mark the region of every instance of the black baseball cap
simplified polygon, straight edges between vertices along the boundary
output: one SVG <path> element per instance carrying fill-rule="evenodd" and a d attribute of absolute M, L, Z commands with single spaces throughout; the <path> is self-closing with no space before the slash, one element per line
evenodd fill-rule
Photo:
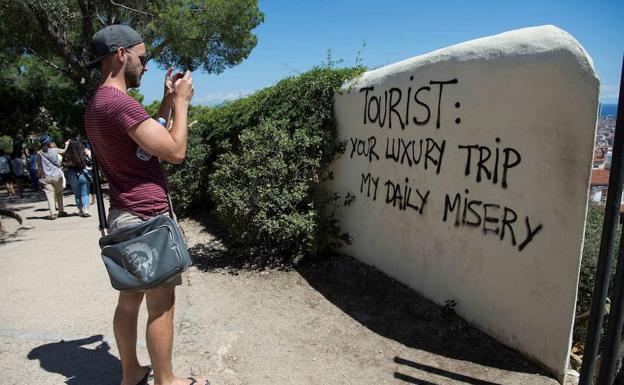
<path fill-rule="evenodd" d="M 117 51 L 118 48 L 122 47 L 126 48 L 143 42 L 143 38 L 137 31 L 126 25 L 117 24 L 104 27 L 95 33 L 92 38 L 92 44 L 95 50 L 96 57 L 97 58 L 87 64 L 85 68 L 91 68 L 95 66 L 103 59 L 109 55 Z"/>

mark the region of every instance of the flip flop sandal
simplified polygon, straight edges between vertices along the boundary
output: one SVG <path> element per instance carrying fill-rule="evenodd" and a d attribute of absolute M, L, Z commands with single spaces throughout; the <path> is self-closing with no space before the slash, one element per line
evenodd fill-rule
<path fill-rule="evenodd" d="M 148 365 L 146 373 L 144 376 L 136 385 L 148 385 L 148 379 L 150 376 L 152 372 L 152 368 L 149 366 Z"/>
<path fill-rule="evenodd" d="M 192 381 L 189 385 L 210 385 L 210 382 L 207 380 L 205 380 L 204 384 L 199 384 L 195 378 L 191 377 L 188 377 L 186 378 Z"/>

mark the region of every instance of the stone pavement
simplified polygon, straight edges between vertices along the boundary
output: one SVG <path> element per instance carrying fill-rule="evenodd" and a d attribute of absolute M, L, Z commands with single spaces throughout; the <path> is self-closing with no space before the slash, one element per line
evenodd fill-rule
<path fill-rule="evenodd" d="M 493 347 L 492 359 L 471 359 L 470 355 L 444 354 L 433 346 L 420 345 L 397 331 L 395 324 L 376 321 L 380 315 L 367 313 L 364 304 L 376 300 L 367 296 L 356 298 L 317 279 L 312 271 L 239 271 L 200 264 L 185 275 L 185 284 L 177 290 L 176 331 L 174 367 L 179 375 L 205 375 L 215 384 L 291 384 L 296 385 L 319 384 L 464 384 L 557 384 L 554 380 L 525 362 L 494 364 L 497 355 L 513 354 L 501 347 Z M 116 301 L 116 293 L 110 286 L 107 275 L 99 256 L 97 217 L 78 218 L 72 195 L 65 194 L 65 203 L 70 216 L 52 221 L 46 219 L 47 207 L 42 194 L 31 193 L 23 200 L 8 200 L 2 191 L 0 202 L 18 210 L 25 220 L 24 227 L 0 243 L 0 384 L 60 384 L 83 385 L 118 384 L 120 373 L 118 357 L 112 331 L 112 316 Z M 196 251 L 215 240 L 206 228 L 196 222 L 185 220 L 182 225 Z M 144 340 L 146 313 L 143 305 L 140 317 L 139 354 L 144 363 L 149 363 Z M 422 318 L 415 317 L 405 328 L 422 323 Z M 15 227 L 8 218 L 5 225 Z M 381 297 L 380 303 L 389 301 Z"/>
<path fill-rule="evenodd" d="M 0 364 L 1 384 L 45 383 L 50 384 L 79 384 L 112 383 L 119 375 L 119 367 L 114 344 L 112 325 L 112 314 L 116 301 L 116 294 L 110 287 L 106 273 L 99 258 L 97 242 L 99 237 L 96 217 L 86 218 L 79 217 L 71 195 L 65 195 L 65 203 L 70 216 L 52 221 L 45 219 L 48 213 L 44 195 L 30 193 L 26 203 L 9 206 L 20 209 L 19 214 L 25 219 L 24 226 L 16 235 L 0 245 L 0 274 L 4 277 L 0 282 L 0 292 L 3 298 L 0 307 L 0 354 L 3 358 Z M 142 341 L 140 351 L 142 357 L 147 357 L 145 345 Z M 15 224 L 10 220 L 5 220 L 7 227 Z M 146 316 L 142 311 L 142 325 Z"/>

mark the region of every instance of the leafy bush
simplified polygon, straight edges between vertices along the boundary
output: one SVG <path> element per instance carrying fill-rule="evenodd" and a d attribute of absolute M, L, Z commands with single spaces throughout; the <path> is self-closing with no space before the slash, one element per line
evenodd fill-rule
<path fill-rule="evenodd" d="M 313 248 L 319 213 L 317 212 L 311 193 L 314 175 L 320 164 L 320 157 L 317 150 L 320 140 L 319 136 L 308 136 L 301 128 L 291 135 L 282 121 L 266 121 L 257 126 L 241 133 L 239 150 L 235 152 L 228 152 L 220 156 L 216 165 L 216 170 L 210 178 L 210 186 L 216 205 L 216 213 L 221 223 L 225 224 L 230 235 L 230 243 L 240 248 L 239 252 L 260 255 L 267 257 L 286 255 L 298 258 Z"/>
<path fill-rule="evenodd" d="M 11 152 L 13 147 L 13 140 L 10 136 L 6 135 L 2 135 L 4 136 L 0 136 L 0 149 L 3 149 L 7 154 Z"/>
<path fill-rule="evenodd" d="M 347 236 L 340 233 L 335 219 L 319 215 L 324 206 L 339 199 L 335 194 L 324 194 L 317 190 L 318 183 L 323 177 L 326 167 L 340 149 L 333 113 L 333 96 L 346 80 L 356 76 L 364 71 L 362 67 L 339 69 L 323 67 L 281 81 L 248 97 L 205 110 L 198 114 L 197 122 L 190 130 L 186 161 L 182 166 L 172 167 L 170 180 L 172 196 L 177 209 L 188 213 L 214 209 L 220 222 L 228 233 L 232 245 L 239 253 L 250 254 L 262 253 L 267 257 L 300 258 L 340 239 L 347 240 Z"/>
<path fill-rule="evenodd" d="M 585 238 L 579 280 L 577 305 L 576 312 L 577 316 L 586 313 L 590 311 L 600 247 L 603 223 L 605 214 L 604 207 L 590 201 L 588 208 L 585 232 Z M 613 278 L 615 274 L 617 249 L 621 235 L 621 227 L 619 227 L 614 242 L 614 257 L 612 261 L 611 277 L 608 297 L 612 296 Z M 574 336 L 575 341 L 585 342 L 587 324 L 586 322 L 579 325 L 575 325 Z"/>

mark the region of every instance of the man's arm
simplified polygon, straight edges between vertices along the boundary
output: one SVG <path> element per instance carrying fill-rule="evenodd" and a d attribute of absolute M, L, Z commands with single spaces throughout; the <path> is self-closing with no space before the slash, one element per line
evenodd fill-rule
<path fill-rule="evenodd" d="M 162 118 L 166 121 L 168 122 L 170 118 L 170 114 L 172 110 L 174 103 L 174 99 L 173 94 L 169 95 L 164 96 L 158 111 L 157 114 L 156 118 Z"/>
<path fill-rule="evenodd" d="M 62 155 L 66 152 L 67 149 L 70 142 L 70 140 L 67 140 L 64 144 L 64 148 L 62 149 L 58 149 L 58 153 Z"/>
<path fill-rule="evenodd" d="M 173 110 L 175 115 L 171 131 L 169 131 L 163 126 L 153 119 L 148 119 L 129 129 L 128 134 L 141 148 L 150 154 L 156 156 L 165 161 L 176 164 L 182 163 L 185 157 L 188 135 L 188 109 L 189 103 L 193 95 L 193 89 L 191 76 L 188 70 L 182 78 L 178 79 L 174 84 Z"/>

